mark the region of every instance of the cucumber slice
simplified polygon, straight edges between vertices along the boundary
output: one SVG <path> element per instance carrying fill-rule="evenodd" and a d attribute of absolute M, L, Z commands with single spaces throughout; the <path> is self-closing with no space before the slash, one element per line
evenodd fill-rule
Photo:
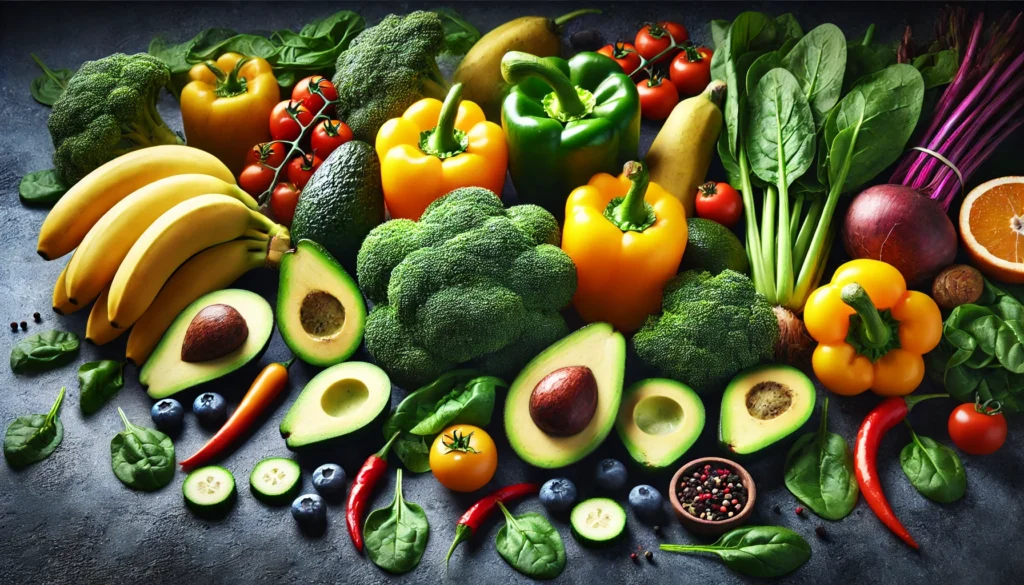
<path fill-rule="evenodd" d="M 622 506 L 609 498 L 591 498 L 580 503 L 572 510 L 570 518 L 571 531 L 574 537 L 580 544 L 590 547 L 602 547 L 611 545 L 623 534 L 626 524 L 626 513 Z"/>
<path fill-rule="evenodd" d="M 186 505 L 196 513 L 205 514 L 217 514 L 229 510 L 233 503 L 235 492 L 235 481 L 231 472 L 220 466 L 207 466 L 195 470 L 188 475 L 183 483 L 183 493 Z"/>
<path fill-rule="evenodd" d="M 290 503 L 299 490 L 301 478 L 301 468 L 294 460 L 283 458 L 269 458 L 261 461 L 255 466 L 250 476 L 250 488 L 255 497 L 268 504 L 275 505 Z"/>

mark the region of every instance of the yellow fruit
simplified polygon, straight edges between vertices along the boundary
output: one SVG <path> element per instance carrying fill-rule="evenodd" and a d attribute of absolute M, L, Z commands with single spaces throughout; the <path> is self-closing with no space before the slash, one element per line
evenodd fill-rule
<path fill-rule="evenodd" d="M 973 189 L 965 199 L 960 211 L 959 222 L 961 237 L 973 264 L 984 274 L 1001 281 L 1011 283 L 1024 283 L 1024 177 L 1006 177 L 986 182 Z"/>
<path fill-rule="evenodd" d="M 57 278 L 52 295 L 52 307 L 55 312 L 61 315 L 68 315 L 83 307 L 71 303 L 66 294 L 66 274 L 69 266 L 65 266 Z"/>
<path fill-rule="evenodd" d="M 99 347 L 114 340 L 127 331 L 124 329 L 117 329 L 112 327 L 107 317 L 107 300 L 109 292 L 109 288 L 105 288 L 99 295 L 93 305 L 87 320 L 86 331 L 86 340 L 93 343 Z"/>

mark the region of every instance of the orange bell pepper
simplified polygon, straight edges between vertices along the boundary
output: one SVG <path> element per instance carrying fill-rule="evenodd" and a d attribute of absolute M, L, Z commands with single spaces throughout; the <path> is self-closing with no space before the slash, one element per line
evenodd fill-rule
<path fill-rule="evenodd" d="M 381 161 L 382 186 L 386 206 L 392 217 L 417 220 L 430 203 L 454 189 L 473 186 L 486 188 L 500 196 L 507 168 L 508 152 L 504 134 L 500 126 L 487 121 L 481 108 L 475 103 L 461 100 L 462 84 L 452 87 L 443 103 L 435 98 L 425 98 L 411 105 L 401 117 L 389 120 L 379 129 L 375 143 L 376 151 Z"/>
<path fill-rule="evenodd" d="M 836 394 L 855 395 L 870 389 L 876 394 L 884 396 L 903 396 L 912 392 L 920 385 L 925 373 L 923 355 L 936 347 L 942 336 L 942 316 L 936 303 L 926 294 L 907 290 L 905 279 L 895 267 L 877 260 L 859 259 L 845 263 L 837 269 L 830 283 L 814 291 L 805 305 L 804 320 L 808 332 L 818 343 L 812 357 L 813 370 L 824 386 Z"/>
<path fill-rule="evenodd" d="M 247 154 L 256 145 L 270 140 L 269 119 L 271 112 L 280 99 L 280 90 L 271 66 L 264 58 L 245 57 L 237 53 L 225 53 L 216 60 L 195 64 L 189 72 L 190 81 L 183 89 L 179 100 L 187 145 L 202 149 L 216 156 L 236 174 L 241 171 Z"/>
<path fill-rule="evenodd" d="M 562 247 L 577 266 L 578 284 L 572 304 L 587 322 L 606 321 L 625 333 L 637 330 L 648 316 L 661 308 L 663 287 L 677 272 L 687 241 L 687 223 L 683 203 L 657 184 L 649 182 L 648 170 L 644 164 L 633 161 L 624 165 L 624 172 L 617 178 L 603 172 L 593 176 L 587 185 L 576 188 L 568 197 Z"/>

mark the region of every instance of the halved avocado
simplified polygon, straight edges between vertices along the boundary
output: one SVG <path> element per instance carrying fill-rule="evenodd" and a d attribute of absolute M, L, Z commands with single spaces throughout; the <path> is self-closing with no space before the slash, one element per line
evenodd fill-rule
<path fill-rule="evenodd" d="M 204 295 L 185 308 L 175 319 L 141 369 L 139 379 L 152 399 L 161 399 L 192 387 L 226 375 L 244 366 L 260 354 L 269 341 L 274 325 L 273 312 L 268 302 L 256 293 L 239 289 L 225 289 Z M 182 347 L 186 333 L 195 315 L 208 306 L 218 304 L 227 305 L 239 312 L 245 321 L 248 331 L 247 337 L 240 347 L 219 358 L 196 362 L 182 361 Z"/>
<path fill-rule="evenodd" d="M 505 430 L 510 444 L 521 459 L 532 465 L 543 468 L 559 468 L 575 463 L 596 449 L 611 431 L 621 400 L 625 365 L 626 345 L 623 336 L 606 323 L 593 323 L 571 334 L 550 346 L 527 364 L 511 385 L 507 395 L 504 418 Z M 580 366 L 590 368 L 597 383 L 597 405 L 591 420 L 582 430 L 569 436 L 553 436 L 539 429 L 531 414 L 531 397 L 539 382 L 553 372 L 561 369 Z"/>
<path fill-rule="evenodd" d="M 304 362 L 318 366 L 330 366 L 345 361 L 357 350 L 362 340 L 367 312 L 364 299 L 355 282 L 336 259 L 322 246 L 310 240 L 300 240 L 294 252 L 285 254 L 281 261 L 277 307 L 277 321 L 282 337 L 290 349 Z"/>
<path fill-rule="evenodd" d="M 391 383 L 386 373 L 375 365 L 364 362 L 346 362 L 326 369 L 312 379 L 305 387 L 281 422 L 280 431 L 289 449 L 295 449 L 333 440 L 356 432 L 386 415 L 390 405 Z"/>
<path fill-rule="evenodd" d="M 651 378 L 634 383 L 624 393 L 616 422 L 616 431 L 630 454 L 636 462 L 647 468 L 662 468 L 670 466 L 684 454 L 698 438 L 705 425 L 705 410 L 701 399 L 691 388 L 677 381 L 661 378 Z"/>
<path fill-rule="evenodd" d="M 812 381 L 798 369 L 788 366 L 771 364 L 750 368 L 739 373 L 729 384 L 723 393 L 719 432 L 719 440 L 723 448 L 738 454 L 748 454 L 761 450 L 795 432 L 810 418 L 815 405 L 816 393 Z"/>

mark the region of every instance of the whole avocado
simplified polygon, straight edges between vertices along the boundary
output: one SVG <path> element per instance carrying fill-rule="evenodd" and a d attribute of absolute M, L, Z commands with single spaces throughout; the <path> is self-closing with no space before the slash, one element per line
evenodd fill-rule
<path fill-rule="evenodd" d="M 379 159 L 372 146 L 364 142 L 352 140 L 337 148 L 320 166 L 302 191 L 297 204 L 291 230 L 292 241 L 310 239 L 324 247 L 349 270 L 353 269 L 359 248 L 368 233 L 384 221 L 385 212 Z"/>
<path fill-rule="evenodd" d="M 688 240 L 680 267 L 684 270 L 695 269 L 707 270 L 716 276 L 726 268 L 749 276 L 749 263 L 744 247 L 734 233 L 720 223 L 710 220 L 692 217 L 688 222 Z"/>

